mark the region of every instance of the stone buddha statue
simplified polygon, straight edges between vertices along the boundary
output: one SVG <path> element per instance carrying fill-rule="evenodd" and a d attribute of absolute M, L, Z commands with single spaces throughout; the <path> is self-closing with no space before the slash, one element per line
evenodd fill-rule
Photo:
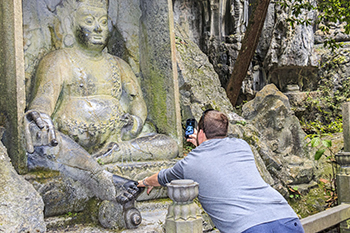
<path fill-rule="evenodd" d="M 145 125 L 147 114 L 147 109 L 139 83 L 129 65 L 121 59 L 106 52 L 106 46 L 109 38 L 108 19 L 107 11 L 108 7 L 106 0 L 74 0 L 75 5 L 73 29 L 75 40 L 73 47 L 60 49 L 47 54 L 40 62 L 35 77 L 35 87 L 33 97 L 28 106 L 25 118 L 25 134 L 27 143 L 28 161 L 31 166 L 43 166 L 59 170 L 78 180 L 83 181 L 89 185 L 101 199 L 112 199 L 119 195 L 112 186 L 121 186 L 117 183 L 124 182 L 122 178 L 111 174 L 103 169 L 98 162 L 105 163 L 132 161 L 167 160 L 176 157 L 178 153 L 177 143 L 168 136 L 151 132 Z M 138 189 L 132 185 L 131 189 Z"/>

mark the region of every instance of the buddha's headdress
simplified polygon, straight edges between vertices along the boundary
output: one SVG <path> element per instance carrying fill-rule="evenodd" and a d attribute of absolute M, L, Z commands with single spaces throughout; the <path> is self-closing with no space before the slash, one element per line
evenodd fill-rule
<path fill-rule="evenodd" d="M 103 8 L 108 9 L 108 4 L 109 4 L 108 0 L 76 0 L 77 3 L 89 5 L 89 6 Z"/>

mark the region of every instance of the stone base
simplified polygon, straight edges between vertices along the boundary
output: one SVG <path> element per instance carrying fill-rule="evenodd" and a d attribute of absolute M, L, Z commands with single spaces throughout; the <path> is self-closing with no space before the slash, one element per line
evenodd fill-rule
<path fill-rule="evenodd" d="M 58 172 L 44 169 L 38 169 L 23 176 L 26 180 L 30 182 L 41 195 L 45 204 L 45 215 L 46 217 L 63 215 L 64 214 L 83 211 L 86 207 L 88 202 L 93 196 L 91 192 L 80 182 L 63 176 Z M 144 162 L 133 163 L 113 164 L 105 165 L 106 170 L 123 177 L 137 181 L 153 174 L 165 168 L 173 166 L 177 160 L 173 160 L 171 161 L 166 161 Z M 137 201 L 142 201 L 163 198 L 167 198 L 167 192 L 165 187 L 155 187 L 149 195 L 147 195 L 146 190 L 138 197 Z"/>
<path fill-rule="evenodd" d="M 203 232 L 202 227 L 202 219 L 201 218 L 197 219 L 184 221 L 180 221 L 166 220 L 166 225 L 165 223 L 166 228 L 167 229 L 165 229 L 167 233 L 201 233 Z"/>
<path fill-rule="evenodd" d="M 160 200 L 144 201 L 135 203 L 137 208 L 141 213 L 142 219 L 142 223 L 135 229 L 129 229 L 123 230 L 123 233 L 164 233 L 164 225 L 165 225 L 168 208 L 173 202 L 169 199 L 158 199 Z M 85 232 L 106 233 L 110 233 L 117 232 L 113 229 L 106 229 L 101 226 L 97 223 L 87 222 L 82 223 L 78 223 L 75 219 L 79 217 L 79 215 L 84 213 L 78 213 L 77 215 L 69 216 L 65 215 L 60 217 L 54 217 L 46 218 L 45 221 L 47 225 L 47 233 L 74 232 Z M 197 221 L 196 224 L 202 224 L 203 230 L 199 232 L 217 233 L 220 231 L 214 229 L 211 225 L 209 220 L 201 222 Z M 204 220 L 206 218 L 203 216 Z"/>
<path fill-rule="evenodd" d="M 170 161 L 161 161 L 139 162 L 122 163 L 116 164 L 112 164 L 104 165 L 107 170 L 112 173 L 126 178 L 131 179 L 136 181 L 141 180 L 158 172 L 163 169 L 169 168 L 175 165 L 175 163 L 179 160 L 175 159 Z M 165 187 L 155 187 L 149 195 L 147 195 L 146 190 L 139 196 L 137 200 L 140 201 L 156 199 L 163 198 L 167 198 L 167 192 Z"/>

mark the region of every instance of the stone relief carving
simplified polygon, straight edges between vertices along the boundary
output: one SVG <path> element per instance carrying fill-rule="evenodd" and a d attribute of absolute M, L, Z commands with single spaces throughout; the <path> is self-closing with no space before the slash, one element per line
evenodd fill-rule
<path fill-rule="evenodd" d="M 271 155 L 276 162 L 281 166 L 287 168 L 287 171 L 279 172 L 281 176 L 284 176 L 285 184 L 297 184 L 310 182 L 313 176 L 313 162 L 309 157 L 305 140 L 304 141 L 305 135 L 301 128 L 298 120 L 291 110 L 288 98 L 283 93 L 279 91 L 274 84 L 267 85 L 257 94 L 255 99 L 247 103 L 243 107 L 243 117 L 251 122 L 264 136 L 268 146 L 272 151 Z"/>
<path fill-rule="evenodd" d="M 33 84 L 34 90 L 25 115 L 25 134 L 28 157 L 28 164 L 30 168 L 43 167 L 59 171 L 84 184 L 100 199 L 120 203 L 131 208 L 133 202 L 140 192 L 133 181 L 115 175 L 105 170 L 99 163 L 106 163 L 134 161 L 167 160 L 176 157 L 178 153 L 177 143 L 167 135 L 157 134 L 150 125 L 145 124 L 147 116 L 147 109 L 138 80 L 129 65 L 123 60 L 108 53 L 106 47 L 109 37 L 108 10 L 108 0 L 70 0 L 62 4 L 70 8 L 71 13 L 61 25 L 65 28 L 61 38 L 63 43 L 60 48 L 49 53 L 42 58 L 37 68 Z M 138 225 L 140 221 L 135 221 L 134 226 Z M 68 31 L 68 25 L 73 29 Z"/>

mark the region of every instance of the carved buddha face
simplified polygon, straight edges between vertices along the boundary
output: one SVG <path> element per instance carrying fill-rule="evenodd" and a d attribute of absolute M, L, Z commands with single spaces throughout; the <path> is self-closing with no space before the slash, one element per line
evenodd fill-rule
<path fill-rule="evenodd" d="M 76 41 L 84 48 L 89 50 L 102 51 L 107 44 L 109 35 L 108 22 L 107 10 L 105 8 L 93 6 L 83 3 L 81 3 L 78 8 L 76 12 L 75 23 L 75 33 Z"/>
<path fill-rule="evenodd" d="M 280 110 L 276 112 L 275 125 L 275 129 L 278 130 L 282 130 L 285 126 L 287 114 L 287 111 L 284 109 L 280 109 Z"/>

